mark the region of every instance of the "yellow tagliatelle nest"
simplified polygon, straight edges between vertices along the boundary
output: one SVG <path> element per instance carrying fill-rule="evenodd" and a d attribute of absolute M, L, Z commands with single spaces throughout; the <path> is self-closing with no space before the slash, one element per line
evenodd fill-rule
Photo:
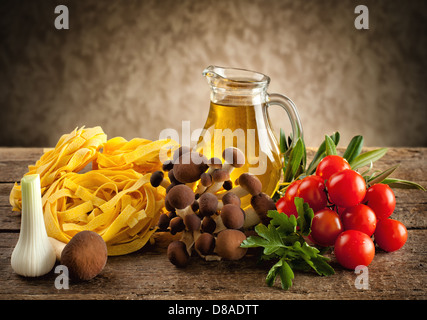
<path fill-rule="evenodd" d="M 120 255 L 133 252 L 143 247 L 155 231 L 158 218 L 164 206 L 165 191 L 161 188 L 153 188 L 150 183 L 151 173 L 161 168 L 160 153 L 177 147 L 176 143 L 170 140 L 153 141 L 136 138 L 129 141 L 121 137 L 116 137 L 107 141 L 106 136 L 100 127 L 85 129 L 81 128 L 61 137 L 55 148 L 46 152 L 34 166 L 29 166 L 29 174 L 40 174 L 45 225 L 48 235 L 66 243 L 77 233 L 84 230 L 92 230 L 101 235 L 107 245 L 109 255 Z M 14 210 L 21 210 L 21 194 L 19 185 L 15 184 L 10 195 L 10 202 Z M 92 170 L 80 173 L 83 168 L 92 163 Z"/>

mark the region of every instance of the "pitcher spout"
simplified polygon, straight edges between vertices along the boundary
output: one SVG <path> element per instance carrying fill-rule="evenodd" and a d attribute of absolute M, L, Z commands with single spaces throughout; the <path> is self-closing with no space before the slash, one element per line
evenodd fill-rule
<path fill-rule="evenodd" d="M 234 87 L 250 89 L 256 88 L 267 87 L 270 81 L 269 77 L 261 73 L 256 72 L 244 69 L 232 68 L 227 68 L 211 65 L 204 70 L 202 74 L 205 76 L 209 84 L 214 87 L 221 87 L 225 88 L 230 87 Z"/>

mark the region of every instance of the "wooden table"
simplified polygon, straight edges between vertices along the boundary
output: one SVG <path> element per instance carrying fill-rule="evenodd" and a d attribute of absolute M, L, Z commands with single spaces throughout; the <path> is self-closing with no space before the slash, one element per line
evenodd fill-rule
<path fill-rule="evenodd" d="M 78 283 L 70 282 L 69 289 L 56 289 L 54 283 L 57 276 L 53 271 L 40 278 L 23 278 L 14 273 L 10 265 L 10 256 L 19 236 L 20 222 L 20 214 L 12 211 L 9 202 L 9 194 L 14 182 L 19 181 L 27 169 L 28 165 L 34 163 L 42 154 L 43 148 L 0 148 L 0 299 L 184 299 L 188 300 L 199 299 L 280 300 L 303 299 L 360 299 L 364 300 L 383 299 L 399 299 L 422 300 L 427 299 L 427 252 L 425 247 L 427 235 L 427 193 L 419 190 L 395 189 L 397 204 L 392 217 L 403 222 L 408 230 L 408 241 L 402 249 L 393 253 L 387 253 L 377 248 L 376 256 L 368 269 L 369 289 L 357 289 L 355 282 L 358 275 L 339 266 L 333 258 L 331 264 L 337 273 L 328 277 L 321 277 L 313 273 L 296 272 L 292 288 L 287 291 L 281 290 L 278 280 L 272 288 L 265 285 L 265 278 L 271 264 L 257 264 L 256 256 L 248 256 L 239 261 L 206 262 L 197 257 L 192 258 L 189 266 L 184 269 L 177 269 L 168 260 L 165 253 L 171 237 L 164 233 L 157 233 L 155 245 L 148 245 L 137 252 L 125 256 L 109 257 L 106 267 L 100 275 L 90 281 Z M 400 162 L 400 166 L 392 177 L 415 181 L 427 187 L 427 148 L 391 148 L 385 157 L 375 163 L 375 168 L 384 169 Z M 309 155 L 313 155 L 315 150 L 309 149 Z"/>

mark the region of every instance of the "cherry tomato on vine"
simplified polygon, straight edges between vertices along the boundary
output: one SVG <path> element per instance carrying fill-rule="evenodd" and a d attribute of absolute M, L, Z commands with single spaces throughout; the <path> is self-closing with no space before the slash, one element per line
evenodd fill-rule
<path fill-rule="evenodd" d="M 359 204 L 355 206 L 348 208 L 340 215 L 344 230 L 357 230 L 366 233 L 369 237 L 373 234 L 376 228 L 377 220 L 376 216 L 373 210 L 369 207 L 363 204 Z"/>
<path fill-rule="evenodd" d="M 388 252 L 392 252 L 397 250 L 401 248 L 406 242 L 408 236 L 406 227 L 399 221 L 392 219 L 383 219 L 378 221 L 376 230 L 374 234 L 375 240 L 379 247 L 384 250 Z"/>
<path fill-rule="evenodd" d="M 357 172 L 353 170 L 343 170 L 332 175 L 329 179 L 326 184 L 329 195 L 330 201 L 337 206 L 346 208 L 354 206 L 360 203 L 364 199 L 366 192 L 366 184 L 364 178 Z"/>
<path fill-rule="evenodd" d="M 354 230 L 348 230 L 341 233 L 336 239 L 334 248 L 335 256 L 338 262 L 345 268 L 354 270 L 358 265 L 368 266 L 372 261 L 375 255 L 375 246 L 371 238 L 366 234 L 360 231 Z"/>
<path fill-rule="evenodd" d="M 280 212 L 284 213 L 288 216 L 293 215 L 297 217 L 297 211 L 294 203 L 294 199 L 296 195 L 298 190 L 298 186 L 299 186 L 302 180 L 295 180 L 290 184 L 286 190 L 285 194 L 282 198 L 277 201 L 276 206 L 276 207 L 279 213 Z"/>
<path fill-rule="evenodd" d="M 322 178 L 315 175 L 311 175 L 304 178 L 298 186 L 298 190 L 296 196 L 304 199 L 304 202 L 308 203 L 311 209 L 315 212 L 324 208 L 327 204 L 327 196 L 325 190 L 325 186 Z"/>
<path fill-rule="evenodd" d="M 325 208 L 321 210 L 316 212 L 312 220 L 311 231 L 310 235 L 313 241 L 318 244 L 322 246 L 333 246 L 338 235 L 343 231 L 343 227 L 338 215 L 336 212 L 328 208 Z"/>
<path fill-rule="evenodd" d="M 324 180 L 328 180 L 332 174 L 348 169 L 351 169 L 351 167 L 347 160 L 337 155 L 328 155 L 321 160 L 317 167 L 316 171 L 316 175 L 320 177 Z"/>
<path fill-rule="evenodd" d="M 395 208 L 396 202 L 395 196 L 393 191 L 388 185 L 384 184 L 375 184 L 367 189 L 366 195 L 363 202 L 371 208 L 372 208 L 376 215 L 378 220 L 388 218 L 393 212 Z"/>

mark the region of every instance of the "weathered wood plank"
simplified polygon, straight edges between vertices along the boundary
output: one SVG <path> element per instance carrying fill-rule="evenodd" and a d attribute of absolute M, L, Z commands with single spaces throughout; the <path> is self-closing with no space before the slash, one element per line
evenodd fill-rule
<path fill-rule="evenodd" d="M 427 254 L 424 244 L 427 230 L 410 230 L 407 244 L 400 251 L 388 253 L 378 249 L 374 261 L 368 268 L 369 290 L 356 289 L 355 283 L 357 275 L 352 271 L 342 269 L 333 259 L 331 263 L 337 274 L 327 277 L 321 277 L 311 273 L 296 272 L 293 287 L 288 291 L 283 291 L 277 281 L 272 289 L 265 284 L 265 277 L 270 264 L 258 265 L 254 256 L 247 256 L 243 260 L 235 262 L 230 261 L 206 262 L 194 256 L 186 269 L 176 269 L 167 259 L 165 253 L 166 245 L 170 240 L 169 235 L 154 246 L 149 246 L 135 253 L 125 256 L 109 257 L 106 267 L 100 275 L 87 282 L 75 283 L 71 282 L 68 290 L 55 288 L 54 282 L 57 275 L 53 271 L 44 277 L 32 279 L 26 279 L 15 274 L 10 266 L 10 257 L 12 249 L 18 238 L 18 234 L 1 234 L 0 269 L 0 299 L 93 299 L 240 299 L 244 300 L 257 299 L 368 299 L 426 299 L 426 273 Z"/>

